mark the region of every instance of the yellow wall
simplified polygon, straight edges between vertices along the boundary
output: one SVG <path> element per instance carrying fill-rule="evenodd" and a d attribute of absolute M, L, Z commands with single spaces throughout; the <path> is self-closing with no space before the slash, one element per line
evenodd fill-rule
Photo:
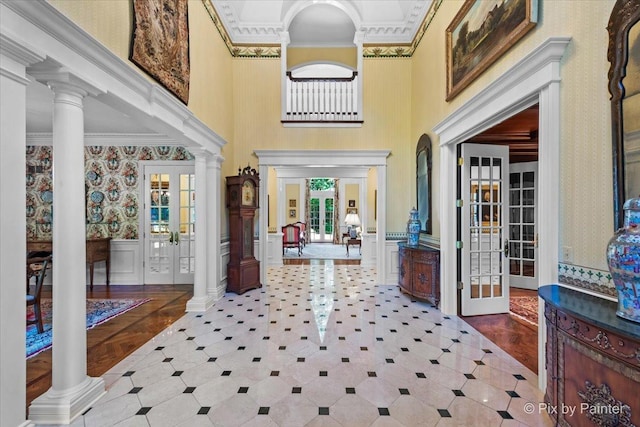
<path fill-rule="evenodd" d="M 614 0 L 588 1 L 588 7 L 576 7 L 579 2 L 565 0 L 541 1 L 541 14 L 536 27 L 474 82 L 449 103 L 444 101 L 446 86 L 445 45 L 444 31 L 464 2 L 448 0 L 443 2 L 413 57 L 412 111 L 411 138 L 414 146 L 422 132 L 430 135 L 434 143 L 433 174 L 434 234 L 439 237 L 440 215 L 438 182 L 439 172 L 439 156 L 438 139 L 431 129 L 548 38 L 554 36 L 571 36 L 572 40 L 561 63 L 561 143 L 560 188 L 539 190 L 559 192 L 560 201 L 560 246 L 573 247 L 573 262 L 578 265 L 606 270 L 605 250 L 613 228 L 610 104 L 607 88 L 608 63 L 606 57 L 608 38 L 606 28 Z M 542 211 L 541 218 L 546 219 Z"/>
<path fill-rule="evenodd" d="M 287 48 L 287 69 L 289 70 L 293 67 L 307 63 L 318 62 L 340 63 L 348 66 L 354 69 L 357 69 L 357 50 L 354 46 L 353 48 Z"/>
<path fill-rule="evenodd" d="M 228 142 L 233 140 L 231 110 L 233 99 L 232 87 L 228 84 L 231 79 L 231 56 L 211 20 L 201 0 L 190 0 L 188 3 L 189 13 L 190 53 L 190 93 L 188 107 L 195 115 Z M 132 1 L 94 0 L 50 0 L 51 4 L 99 41 L 116 55 L 128 63 L 151 81 L 155 81 L 128 59 L 133 21 Z"/>
<path fill-rule="evenodd" d="M 285 213 L 285 223 L 288 224 L 293 223 L 300 220 L 301 206 L 299 198 L 300 192 L 300 184 L 286 184 L 285 189 L 286 198 L 284 203 Z M 290 211 L 295 211 L 295 215 L 290 217 Z M 292 200 L 295 206 L 291 206 Z"/>
<path fill-rule="evenodd" d="M 211 20 L 201 0 L 189 0 L 190 66 L 190 93 L 188 107 L 196 117 L 212 129 L 228 143 L 222 148 L 221 153 L 226 160 L 221 167 L 221 194 L 224 201 L 225 193 L 225 181 L 224 177 L 237 174 L 238 167 L 247 165 L 234 163 L 233 131 L 232 108 L 233 101 L 231 56 Z M 109 49 L 150 81 L 155 81 L 128 59 L 133 23 L 133 14 L 131 1 L 93 0 L 51 0 L 50 3 Z M 228 222 L 224 208 L 221 219 L 221 233 L 224 238 L 227 234 Z"/>
<path fill-rule="evenodd" d="M 350 200 L 354 200 L 355 204 L 354 207 L 358 209 L 357 214 L 362 215 L 360 208 L 359 193 L 359 184 L 345 184 L 345 192 L 344 196 L 345 206 L 348 213 L 349 209 L 349 204 L 348 204 Z"/>
<path fill-rule="evenodd" d="M 257 167 L 254 149 L 391 149 L 392 153 L 388 160 L 387 228 L 389 232 L 404 231 L 408 211 L 415 203 L 415 144 L 422 133 L 428 133 L 433 141 L 433 223 L 435 236 L 439 237 L 439 158 L 438 139 L 431 129 L 550 36 L 572 36 L 572 42 L 565 53 L 561 70 L 561 181 L 559 189 L 541 189 L 541 191 L 558 191 L 561 205 L 560 246 L 573 247 L 573 263 L 606 270 L 604 251 L 612 233 L 611 130 L 607 83 L 607 24 L 614 0 L 589 1 L 589 7 L 576 7 L 577 2 L 569 0 L 540 1 L 540 15 L 537 27 L 449 103 L 445 102 L 446 75 L 444 34 L 447 27 L 462 4 L 462 0 L 444 0 L 412 58 L 365 58 L 364 63 L 364 126 L 355 129 L 319 128 L 284 128 L 280 122 L 280 61 L 276 59 L 232 59 L 221 40 L 200 0 L 190 0 L 191 69 L 192 75 L 189 107 L 195 115 L 229 142 L 223 150 L 222 176 L 232 175 L 247 164 Z M 82 0 L 50 0 L 53 5 L 127 62 L 132 24 L 130 1 Z"/>
<path fill-rule="evenodd" d="M 362 128 L 284 128 L 280 120 L 280 61 L 276 59 L 233 59 L 234 97 L 233 111 L 234 125 L 234 164 L 258 163 L 253 150 L 266 149 L 283 150 L 326 149 L 333 150 L 356 149 L 388 149 L 392 151 L 388 159 L 388 173 L 387 228 L 390 232 L 404 231 L 408 212 L 415 203 L 415 192 L 406 191 L 407 184 L 415 181 L 414 144 L 410 137 L 411 59 L 365 59 L 363 75 L 364 123 Z"/>

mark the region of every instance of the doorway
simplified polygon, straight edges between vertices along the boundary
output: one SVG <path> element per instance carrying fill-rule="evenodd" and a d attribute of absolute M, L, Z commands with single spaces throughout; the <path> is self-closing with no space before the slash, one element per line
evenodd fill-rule
<path fill-rule="evenodd" d="M 329 189 L 324 191 L 313 191 L 310 193 L 309 206 L 309 243 L 320 243 L 333 242 L 334 230 L 335 225 L 334 220 L 335 203 L 334 192 Z"/>
<path fill-rule="evenodd" d="M 181 163 L 174 165 L 144 165 L 144 231 L 143 235 L 144 255 L 144 284 L 188 284 L 194 282 L 195 260 L 195 178 L 193 165 Z"/>
<path fill-rule="evenodd" d="M 537 230 L 537 186 L 539 107 L 536 103 L 498 124 L 470 138 L 462 145 L 462 174 L 460 180 L 460 187 L 462 203 L 460 228 L 463 248 L 460 252 L 461 275 L 459 280 L 463 283 L 460 311 L 462 315 L 509 313 L 509 288 L 514 287 L 538 290 Z"/>

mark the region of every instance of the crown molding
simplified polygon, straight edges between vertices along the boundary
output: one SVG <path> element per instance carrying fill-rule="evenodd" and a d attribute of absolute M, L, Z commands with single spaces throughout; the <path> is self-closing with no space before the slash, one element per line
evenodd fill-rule
<path fill-rule="evenodd" d="M 281 54 L 282 38 L 281 33 L 286 32 L 282 25 L 278 25 L 249 28 L 241 28 L 238 24 L 231 7 L 224 6 L 221 12 L 217 11 L 211 0 L 202 0 L 204 6 L 227 48 L 233 57 L 248 58 L 280 58 Z M 425 6 L 417 5 L 411 15 L 414 19 L 409 21 L 413 26 L 402 28 L 396 25 L 380 23 L 364 26 L 359 30 L 363 32 L 363 57 L 368 58 L 387 57 L 392 58 L 411 57 L 432 21 L 437 11 L 444 0 L 433 0 L 421 22 L 420 17 Z M 406 42 L 398 41 L 398 33 L 406 36 Z M 251 43 L 259 36 L 263 43 Z M 232 39 L 227 28 L 235 33 Z M 421 24 L 416 29 L 417 23 Z"/>
<path fill-rule="evenodd" d="M 84 145 L 87 146 L 182 146 L 179 142 L 165 135 L 153 134 L 134 134 L 112 133 L 92 133 L 84 135 Z M 48 146 L 52 145 L 52 133 L 48 132 L 40 133 L 31 132 L 26 134 L 26 145 L 35 146 Z"/>

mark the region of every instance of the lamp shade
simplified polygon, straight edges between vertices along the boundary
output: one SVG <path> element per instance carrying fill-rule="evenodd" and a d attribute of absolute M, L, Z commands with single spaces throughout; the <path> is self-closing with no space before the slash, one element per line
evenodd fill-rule
<path fill-rule="evenodd" d="M 359 226 L 361 223 L 358 214 L 354 213 L 349 213 L 348 215 L 347 213 L 345 220 L 345 224 L 349 226 Z"/>

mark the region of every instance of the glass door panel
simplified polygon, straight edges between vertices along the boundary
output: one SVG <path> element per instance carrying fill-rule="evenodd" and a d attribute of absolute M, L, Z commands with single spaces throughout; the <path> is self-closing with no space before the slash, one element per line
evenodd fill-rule
<path fill-rule="evenodd" d="M 181 166 L 145 166 L 145 182 L 146 186 L 144 206 L 145 224 L 144 240 L 145 254 L 145 272 L 144 283 L 151 284 L 164 284 L 193 283 L 193 277 L 195 262 L 194 240 L 195 200 L 195 179 L 192 166 L 188 165 Z"/>
<path fill-rule="evenodd" d="M 537 268 L 537 225 L 536 221 L 537 215 L 536 203 L 537 193 L 537 162 L 522 163 L 512 164 L 510 168 L 509 209 L 509 270 L 511 286 L 532 289 L 538 289 Z"/>
<path fill-rule="evenodd" d="M 473 144 L 464 144 L 462 148 L 463 156 L 463 216 L 462 230 L 464 235 L 462 256 L 463 274 L 463 288 L 462 315 L 470 315 L 509 312 L 508 290 L 509 277 L 505 270 L 506 257 L 504 250 L 507 228 L 503 218 L 507 217 L 506 208 L 507 189 L 504 181 L 508 170 L 508 147 Z"/>
<path fill-rule="evenodd" d="M 333 191 L 326 190 L 324 191 L 313 191 L 310 197 L 310 242 L 333 242 L 334 220 L 334 202 Z"/>

